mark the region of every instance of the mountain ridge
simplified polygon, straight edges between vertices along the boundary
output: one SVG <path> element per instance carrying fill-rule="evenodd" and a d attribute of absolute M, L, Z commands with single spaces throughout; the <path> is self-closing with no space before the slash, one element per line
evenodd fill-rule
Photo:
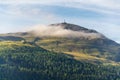
<path fill-rule="evenodd" d="M 63 26 L 63 28 L 68 29 L 75 31 L 79 31 L 84 30 L 86 32 L 98 33 L 98 32 L 92 29 L 88 29 L 81 26 L 80 26 L 73 24 L 64 22 L 62 23 L 50 24 L 50 26 Z"/>

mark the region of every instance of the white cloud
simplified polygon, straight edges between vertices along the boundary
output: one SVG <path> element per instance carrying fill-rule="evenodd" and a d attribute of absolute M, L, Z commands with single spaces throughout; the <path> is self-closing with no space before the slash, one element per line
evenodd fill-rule
<path fill-rule="evenodd" d="M 76 31 L 65 29 L 64 30 L 64 26 L 60 25 L 62 26 L 50 26 L 40 25 L 36 25 L 38 26 L 33 26 L 29 29 L 35 36 L 46 37 L 52 36 L 53 37 L 62 37 L 73 38 L 77 38 L 82 37 L 83 39 L 83 37 L 88 39 L 103 38 L 103 36 L 102 35 L 98 33 L 93 33 L 95 32 L 91 33 L 87 33 L 83 31 Z"/>
<path fill-rule="evenodd" d="M 120 1 L 117 0 L 84 0 L 83 2 L 82 0 L 78 1 L 78 2 L 82 3 L 82 4 L 89 5 L 90 6 L 91 5 L 91 6 L 95 6 L 100 8 L 107 8 L 107 9 L 120 9 L 120 5 L 119 5 Z M 77 0 L 76 0 L 77 1 Z"/>
<path fill-rule="evenodd" d="M 5 3 L 10 4 L 14 4 L 12 3 L 17 4 L 30 4 L 28 3 L 32 4 L 30 3 L 35 4 L 37 4 L 35 3 L 40 4 L 50 4 L 58 2 L 63 2 L 64 0 L 0 0 L 1 5 L 2 4 L 7 4 Z M 67 1 L 69 0 L 66 0 Z"/>
<path fill-rule="evenodd" d="M 17 4 L 11 5 L 13 4 L 9 4 L 7 5 L 6 6 L 6 7 L 1 9 L 0 12 L 3 12 L 1 13 L 0 14 L 1 14 L 11 18 L 18 18 L 19 19 L 20 18 L 30 20 L 41 20 L 39 19 L 43 20 L 41 19 L 46 20 L 51 20 L 49 19 L 54 20 L 58 19 L 55 17 L 58 17 L 54 14 L 48 11 L 45 11 L 44 9 L 37 7 L 32 6 L 34 5 L 25 5 Z"/>
<path fill-rule="evenodd" d="M 25 15 L 24 16 L 34 15 L 32 16 L 37 15 L 38 15 L 44 11 L 40 11 L 42 10 L 38 8 L 31 8 L 30 6 L 16 5 L 9 4 L 9 6 L 8 4 L 4 10 L 3 9 L 4 13 L 5 13 L 9 15 L 14 15 L 21 16 Z"/>
<path fill-rule="evenodd" d="M 13 4 L 11 3 L 18 4 L 30 4 L 28 3 L 33 4 L 37 4 L 52 5 L 65 6 L 69 7 L 80 8 L 89 10 L 101 13 L 112 14 L 116 15 L 120 15 L 120 7 L 119 3 L 120 5 L 120 0 L 0 0 L 1 5 L 2 3 L 7 4 L 5 3 Z"/>
<path fill-rule="evenodd" d="M 113 0 L 83 0 L 85 1 L 81 0 L 77 1 L 77 0 L 72 1 L 74 2 L 69 2 L 67 5 L 67 2 L 63 4 L 66 4 L 62 6 L 64 6 L 76 8 L 80 8 L 85 9 L 96 12 L 101 13 L 109 14 L 120 15 L 120 4 L 119 6 L 120 2 L 120 1 L 115 0 L 117 1 Z"/>

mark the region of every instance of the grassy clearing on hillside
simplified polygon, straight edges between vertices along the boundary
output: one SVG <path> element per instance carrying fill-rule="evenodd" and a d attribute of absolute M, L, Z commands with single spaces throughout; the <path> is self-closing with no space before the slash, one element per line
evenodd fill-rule
<path fill-rule="evenodd" d="M 28 46 L 32 47 L 32 45 L 28 44 L 24 44 L 23 42 L 17 41 L 12 42 L 14 41 L 1 41 L 0 44 L 0 46 L 7 46 L 5 47 L 9 46 L 7 47 L 12 46 L 12 47 L 16 46 L 20 47 L 21 46 Z"/>
<path fill-rule="evenodd" d="M 108 60 L 104 58 L 100 58 L 93 56 L 91 56 L 87 54 L 75 52 L 63 52 L 66 54 L 71 55 L 74 59 L 78 60 L 82 61 L 81 60 L 86 62 L 95 63 L 100 63 L 104 65 L 111 65 L 116 66 L 120 66 L 120 65 L 119 61 L 118 63 L 110 60 Z"/>

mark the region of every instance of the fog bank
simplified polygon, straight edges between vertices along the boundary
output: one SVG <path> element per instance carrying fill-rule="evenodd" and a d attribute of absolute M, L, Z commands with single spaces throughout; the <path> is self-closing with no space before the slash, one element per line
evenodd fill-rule
<path fill-rule="evenodd" d="M 51 26 L 39 25 L 35 25 L 37 26 L 33 26 L 28 30 L 32 32 L 32 34 L 38 37 L 62 37 L 73 38 L 77 38 L 82 37 L 90 39 L 99 38 L 103 37 L 102 36 L 101 34 L 97 33 L 87 33 L 83 31 L 75 31 L 66 29 L 65 30 L 63 26 Z"/>

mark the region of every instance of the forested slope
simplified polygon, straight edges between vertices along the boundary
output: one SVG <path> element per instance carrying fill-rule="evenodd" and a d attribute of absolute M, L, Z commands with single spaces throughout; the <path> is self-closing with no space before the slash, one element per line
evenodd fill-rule
<path fill-rule="evenodd" d="M 44 49 L 34 45 L 31 45 L 27 43 L 7 41 L 4 41 L 0 42 L 0 80 L 119 80 L 120 78 L 120 68 L 116 66 L 105 66 L 96 64 L 88 63 L 84 61 L 78 61 L 74 59 L 70 56 L 62 53 L 57 53 L 48 51 Z"/>

